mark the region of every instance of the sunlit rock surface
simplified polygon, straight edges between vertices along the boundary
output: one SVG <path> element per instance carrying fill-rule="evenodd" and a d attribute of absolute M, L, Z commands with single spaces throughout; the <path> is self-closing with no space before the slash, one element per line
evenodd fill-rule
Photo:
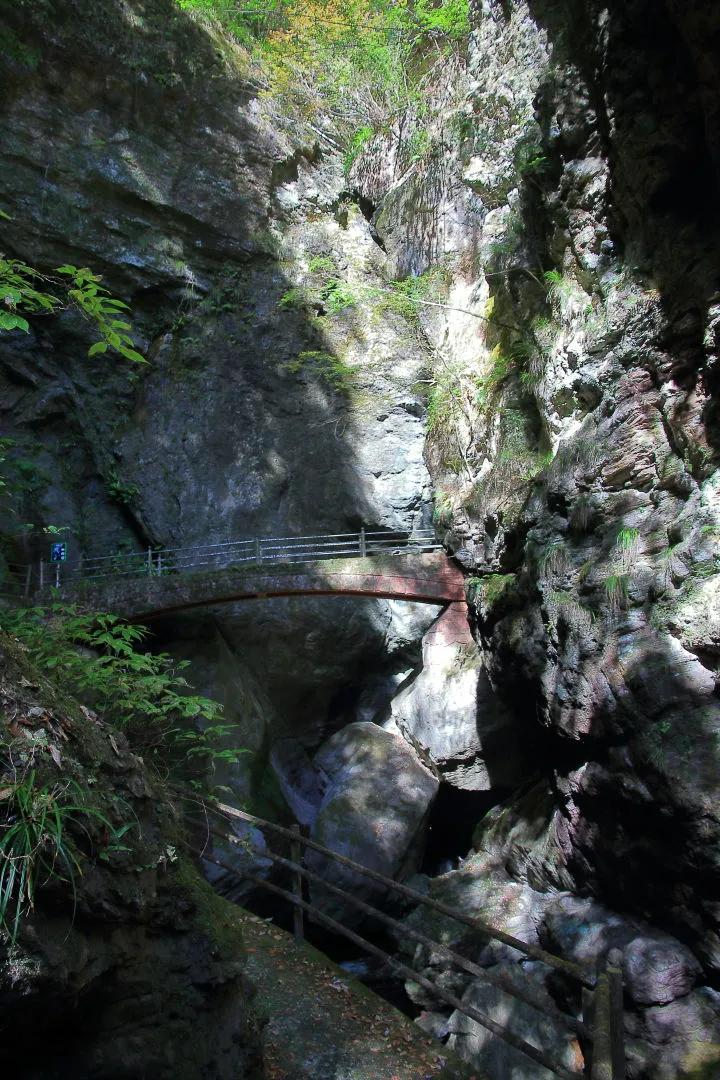
<path fill-rule="evenodd" d="M 403 739 L 369 723 L 361 722 L 348 725 L 326 742 L 314 758 L 314 769 L 326 776 L 326 788 L 311 831 L 312 838 L 324 846 L 390 878 L 403 878 L 411 875 L 419 866 L 424 844 L 423 828 L 439 781 L 419 760 Z M 356 872 L 343 868 L 314 851 L 305 855 L 308 867 L 358 897 L 377 903 L 384 895 L 383 887 L 371 885 Z M 352 926 L 363 918 L 351 902 L 323 892 L 322 886 L 313 884 L 310 897 L 327 913 Z"/>

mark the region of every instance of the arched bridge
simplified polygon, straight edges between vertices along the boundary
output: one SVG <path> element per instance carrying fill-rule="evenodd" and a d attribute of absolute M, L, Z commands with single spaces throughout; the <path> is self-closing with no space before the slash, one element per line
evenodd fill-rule
<path fill-rule="evenodd" d="M 100 610 L 105 609 L 134 621 L 146 621 L 182 610 L 254 599 L 298 595 L 348 595 L 384 598 L 442 605 L 446 609 L 436 625 L 435 644 L 459 644 L 469 640 L 463 572 L 448 559 L 431 532 L 410 533 L 360 531 L 356 534 L 247 540 L 207 546 L 85 558 L 73 567 L 40 566 L 39 587 L 60 586 L 64 596 Z"/>

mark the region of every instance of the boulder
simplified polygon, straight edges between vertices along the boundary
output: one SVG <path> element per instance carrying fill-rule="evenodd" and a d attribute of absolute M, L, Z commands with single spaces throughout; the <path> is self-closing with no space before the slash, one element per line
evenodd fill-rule
<path fill-rule="evenodd" d="M 438 787 L 438 779 L 420 761 L 404 740 L 371 723 L 352 723 L 335 734 L 323 745 L 314 760 L 315 768 L 327 776 L 329 783 L 310 834 L 317 842 L 390 878 L 407 877 L 418 868 L 422 854 L 427 814 Z M 309 852 L 305 859 L 308 867 L 331 882 L 364 899 L 369 898 L 376 904 L 384 892 L 356 873 L 345 869 L 319 853 Z M 363 917 L 350 902 L 335 897 L 313 884 L 310 890 L 311 900 L 330 915 L 351 926 Z"/>
<path fill-rule="evenodd" d="M 463 998 L 463 1002 L 544 1053 L 553 1063 L 574 1071 L 581 1071 L 584 1061 L 576 1035 L 559 1022 L 479 978 L 472 981 Z M 512 1080 L 551 1080 L 555 1075 L 461 1012 L 455 1011 L 447 1024 L 451 1033 L 448 1044 L 458 1055 L 490 1077 Z M 507 965 L 491 970 L 502 971 L 527 990 L 528 981 L 533 982 L 533 968 L 545 966 L 532 963 Z M 534 987 L 540 1003 L 553 1004 L 539 981 Z"/>
<path fill-rule="evenodd" d="M 628 1080 L 673 1080 L 677 1077 L 691 1076 L 700 1080 L 712 1080 L 720 1074 L 720 1046 L 717 1035 L 720 1025 L 720 994 L 707 987 L 702 987 L 668 1004 L 652 1006 L 629 1020 L 626 1042 Z"/>
<path fill-rule="evenodd" d="M 314 825 L 320 805 L 329 782 L 325 773 L 315 765 L 298 739 L 288 737 L 277 741 L 273 746 L 270 756 L 270 762 L 277 778 L 285 801 L 299 823 L 306 826 Z"/>
<path fill-rule="evenodd" d="M 450 649 L 434 650 L 434 663 L 425 665 L 417 678 L 394 698 L 386 729 L 400 733 L 413 746 L 428 757 L 445 781 L 465 790 L 488 790 L 492 788 L 513 786 L 521 780 L 525 764 L 520 727 L 496 696 L 491 686 L 476 645 L 472 644 Z"/>
<path fill-rule="evenodd" d="M 612 948 L 619 948 L 623 955 L 623 978 L 626 992 L 636 1004 L 645 1006 L 666 1004 L 690 993 L 701 971 L 701 966 L 688 948 L 672 937 L 639 920 L 618 914 L 590 900 L 566 896 L 554 899 L 545 913 L 540 932 L 541 941 L 549 949 L 577 963 L 593 964 Z"/>

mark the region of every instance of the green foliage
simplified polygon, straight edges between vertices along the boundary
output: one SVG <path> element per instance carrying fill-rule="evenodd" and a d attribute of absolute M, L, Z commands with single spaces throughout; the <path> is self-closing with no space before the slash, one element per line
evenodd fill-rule
<path fill-rule="evenodd" d="M 433 511 L 433 522 L 442 527 L 449 527 L 452 522 L 452 518 L 454 510 L 454 504 L 451 495 L 445 491 L 438 491 L 435 497 L 435 503 Z"/>
<path fill-rule="evenodd" d="M 613 574 L 607 577 L 603 582 L 603 587 L 607 603 L 611 610 L 615 612 L 627 606 L 629 594 L 629 588 L 630 576 L 627 572 L 620 574 Z"/>
<path fill-rule="evenodd" d="M 32 459 L 17 456 L 15 440 L 7 438 L 0 438 L 0 501 L 6 498 L 16 498 L 41 494 L 46 491 L 51 479 L 47 474 L 43 473 Z"/>
<path fill-rule="evenodd" d="M 637 529 L 631 528 L 629 529 L 622 529 L 618 534 L 615 546 L 615 552 L 618 564 L 623 571 L 627 573 L 633 569 L 639 553 L 640 547 L 639 533 Z"/>
<path fill-rule="evenodd" d="M 325 274 L 335 274 L 337 269 L 334 260 L 328 256 L 315 256 L 310 261 L 308 265 L 309 271 L 314 274 L 316 273 Z"/>
<path fill-rule="evenodd" d="M 569 558 L 566 544 L 561 540 L 551 540 L 540 552 L 538 558 L 538 570 L 543 577 L 562 576 L 567 570 L 569 563 Z"/>
<path fill-rule="evenodd" d="M 7 57 L 14 62 L 30 69 L 36 69 L 40 59 L 40 52 L 28 46 L 7 26 L 1 26 L 0 31 L 0 56 Z"/>
<path fill-rule="evenodd" d="M 496 604 L 515 580 L 515 574 L 488 574 L 479 579 L 470 579 L 474 588 L 476 601 L 485 607 L 489 608 Z"/>
<path fill-rule="evenodd" d="M 11 780 L 0 789 L 0 927 L 9 932 L 12 940 L 16 938 L 20 920 L 34 905 L 37 889 L 51 880 L 70 885 L 74 898 L 76 877 L 81 873 L 81 853 L 74 835 L 79 830 L 89 837 L 87 822 L 93 820 L 104 828 L 107 843 L 115 845 L 133 823 L 116 830 L 101 812 L 87 804 L 85 794 L 79 784 L 70 779 L 42 785 L 37 785 L 35 771 L 30 771 L 25 777 Z"/>
<path fill-rule="evenodd" d="M 29 334 L 30 325 L 25 315 L 50 314 L 69 308 L 79 311 L 91 322 L 100 339 L 91 346 L 87 353 L 92 356 L 113 349 L 128 359 L 145 363 L 145 358 L 136 350 L 130 332 L 132 327 L 121 313 L 128 310 L 128 305 L 113 297 L 101 284 L 101 278 L 86 268 L 80 268 L 67 264 L 57 268 L 54 272 L 58 277 L 43 274 L 21 261 L 0 257 L 0 298 L 5 310 L 0 311 L 0 331 L 20 330 Z"/>
<path fill-rule="evenodd" d="M 344 170 L 346 175 L 349 173 L 355 161 L 373 137 L 375 133 L 374 127 L 367 125 L 362 125 L 348 137 L 347 143 L 347 147 L 344 160 Z"/>
<path fill-rule="evenodd" d="M 182 8 L 199 16 L 214 18 L 250 52 L 271 94 L 306 119 L 323 121 L 328 116 L 347 139 L 346 168 L 350 166 L 369 136 L 365 133 L 385 124 L 388 118 L 414 104 L 416 84 L 424 73 L 423 58 L 459 47 L 469 34 L 469 0 L 318 0 L 249 0 L 240 7 L 231 0 L 176 0 Z"/>
<path fill-rule="evenodd" d="M 445 263 L 430 268 L 423 274 L 389 282 L 386 288 L 368 288 L 368 297 L 377 302 L 380 311 L 391 310 L 401 315 L 414 326 L 419 323 L 418 306 L 437 298 L 452 279 L 452 268 Z"/>
<path fill-rule="evenodd" d="M 292 361 L 286 365 L 286 369 L 293 373 L 308 371 L 326 384 L 329 388 L 338 393 L 350 391 L 355 377 L 355 370 L 339 358 L 329 353 L 321 351 L 309 350 L 302 352 Z"/>
<path fill-rule="evenodd" d="M 47 279 L 19 260 L 8 260 L 0 255 L 0 292 L 2 303 L 7 310 L 0 312 L 0 330 L 11 330 L 18 329 L 29 333 L 29 322 L 17 312 L 32 313 L 43 312 L 52 313 L 62 305 L 60 299 L 44 290 L 35 287 L 39 282 Z"/>
<path fill-rule="evenodd" d="M 312 308 L 323 309 L 330 315 L 335 315 L 356 304 L 367 290 L 354 288 L 338 277 L 338 271 L 334 260 L 328 256 L 315 256 L 309 263 L 309 270 L 313 277 L 312 282 L 303 287 L 294 287 L 287 291 L 278 302 L 278 306 L 285 308 L 292 308 L 300 310 Z"/>
<path fill-rule="evenodd" d="M 129 505 L 139 493 L 139 488 L 135 485 L 128 485 L 121 481 L 115 469 L 110 468 L 105 477 L 108 494 L 114 501 L 121 505 Z"/>
<path fill-rule="evenodd" d="M 331 314 L 336 314 L 344 310 L 349 307 L 354 306 L 358 301 L 357 293 L 346 283 L 339 280 L 333 280 L 327 285 L 322 294 L 322 301 L 327 310 Z"/>
<path fill-rule="evenodd" d="M 535 439 L 527 417 L 521 410 L 506 409 L 501 412 L 499 451 L 492 469 L 480 477 L 466 501 L 466 507 L 473 514 L 484 515 L 494 510 L 501 509 L 506 523 L 513 521 L 519 513 L 529 494 L 531 484 L 553 461 L 551 452 L 544 453 L 534 445 Z"/>
<path fill-rule="evenodd" d="M 465 409 L 462 384 L 456 374 L 451 370 L 443 370 L 438 375 L 437 380 L 428 393 L 426 420 L 428 436 L 432 438 L 434 445 L 442 452 L 445 468 L 449 460 L 456 464 L 461 447 L 459 442 Z M 456 472 L 458 468 L 452 467 L 450 471 Z"/>
<path fill-rule="evenodd" d="M 423 127 L 414 129 L 408 140 L 406 147 L 406 151 L 410 164 L 426 159 L 430 155 L 432 147 L 432 140 L 431 135 L 426 127 Z"/>
<path fill-rule="evenodd" d="M 593 627 L 594 615 L 582 605 L 574 594 L 565 590 L 558 591 L 554 590 L 548 593 L 545 600 L 547 609 L 551 618 L 565 625 L 568 630 L 581 634 L 588 634 Z"/>
<path fill-rule="evenodd" d="M 135 745 L 159 763 L 176 744 L 184 757 L 192 746 L 199 748 L 193 756 L 207 758 L 212 739 L 209 733 L 222 714 L 222 705 L 194 693 L 181 673 L 189 662 L 175 662 L 167 655 L 142 652 L 140 647 L 149 634 L 148 628 L 124 622 L 115 615 L 104 613 L 86 614 L 69 605 L 55 603 L 46 608 L 7 610 L 2 612 L 2 627 L 17 637 L 28 650 L 30 659 L 61 689 L 72 694 L 102 715 L 106 721 L 124 729 Z M 187 733 L 180 740 L 177 734 L 179 721 Z"/>
<path fill-rule="evenodd" d="M 538 134 L 521 141 L 515 152 L 515 165 L 519 175 L 536 182 L 550 170 L 550 161 L 543 153 Z"/>
<path fill-rule="evenodd" d="M 241 6 L 234 0 L 176 0 L 180 8 L 218 21 L 242 43 L 248 45 L 263 38 L 270 32 L 281 27 L 286 20 L 286 15 L 291 6 L 284 0 L 244 0 Z"/>

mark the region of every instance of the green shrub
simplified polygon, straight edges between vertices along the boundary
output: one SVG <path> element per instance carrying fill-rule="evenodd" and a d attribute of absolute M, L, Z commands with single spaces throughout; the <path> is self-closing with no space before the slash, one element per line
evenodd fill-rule
<path fill-rule="evenodd" d="M 188 665 L 187 661 L 175 662 L 168 655 L 143 652 L 139 649 L 150 633 L 147 628 L 125 622 L 113 614 L 97 613 L 85 614 L 70 605 L 55 603 L 45 608 L 3 610 L 1 617 L 3 629 L 15 635 L 27 649 L 31 660 L 58 688 L 75 696 L 86 705 L 103 715 L 105 721 L 123 729 L 145 758 L 166 771 L 172 763 L 173 749 L 178 749 L 180 768 L 189 756 L 211 766 L 215 759 L 228 761 L 228 751 L 213 749 L 214 742 L 230 733 L 231 727 L 221 723 L 222 707 L 219 703 L 195 694 L 181 673 Z M 245 751 L 231 749 L 230 754 L 237 756 Z"/>
<path fill-rule="evenodd" d="M 301 352 L 294 360 L 285 365 L 287 371 L 294 373 L 305 371 L 317 377 L 336 393 L 347 392 L 352 388 L 355 378 L 355 369 L 336 356 L 324 351 L 309 350 Z"/>

